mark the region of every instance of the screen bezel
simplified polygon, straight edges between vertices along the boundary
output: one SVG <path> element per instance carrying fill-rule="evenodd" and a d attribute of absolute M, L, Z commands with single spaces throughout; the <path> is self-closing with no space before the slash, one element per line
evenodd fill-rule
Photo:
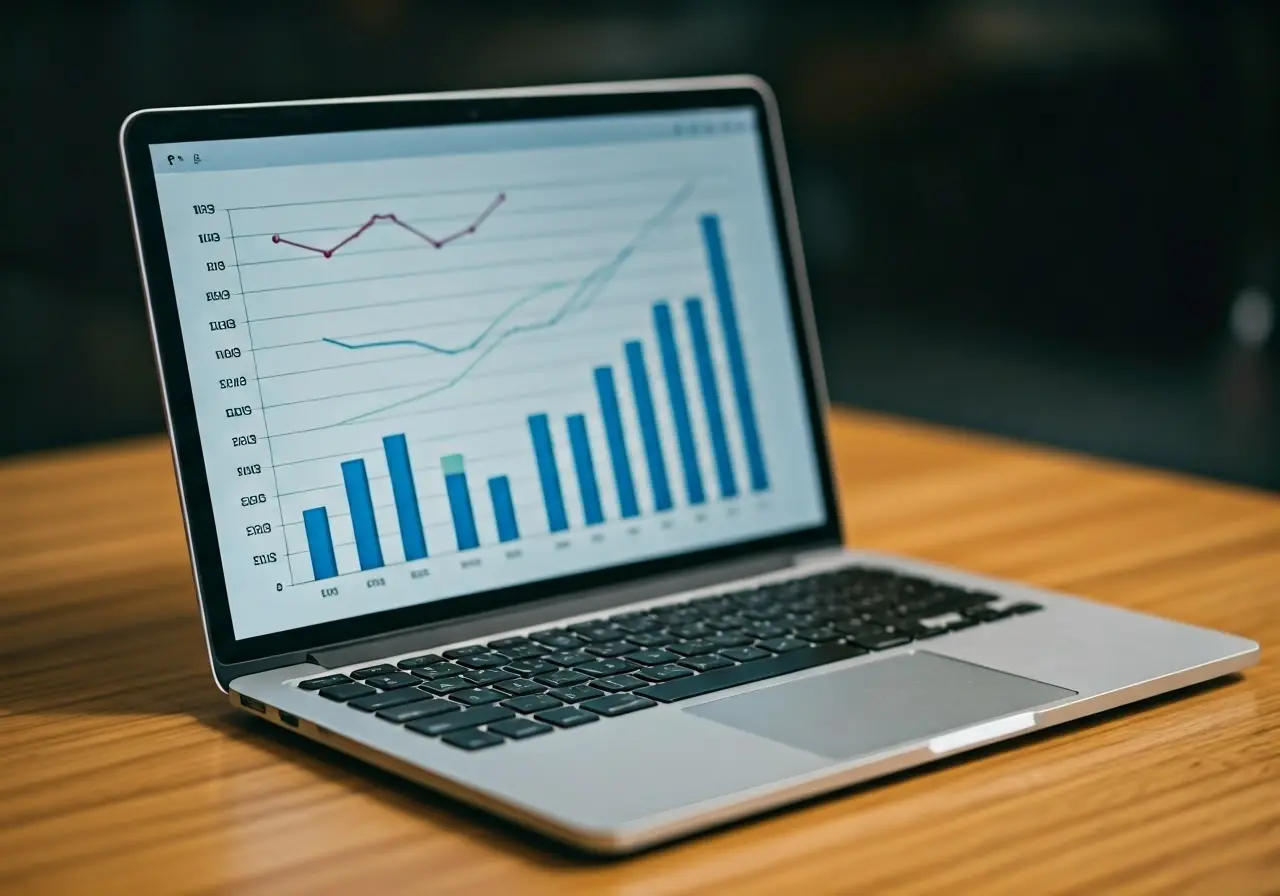
<path fill-rule="evenodd" d="M 706 79 L 668 83 L 658 90 L 653 84 L 573 87 L 352 101 L 142 111 L 131 116 L 122 128 L 121 147 L 133 210 L 138 249 L 196 581 L 212 658 L 222 666 L 306 651 L 567 594 L 700 567 L 766 551 L 808 548 L 840 542 L 841 532 L 826 437 L 824 386 L 816 375 L 820 370 L 789 185 L 773 99 L 765 86 L 751 78 L 739 78 L 724 86 L 712 86 Z M 536 581 L 242 639 L 234 633 L 160 207 L 150 148 L 153 144 L 643 112 L 746 107 L 757 111 L 772 203 L 802 371 L 809 422 L 823 495 L 824 521 L 819 525 L 701 550 Z"/>

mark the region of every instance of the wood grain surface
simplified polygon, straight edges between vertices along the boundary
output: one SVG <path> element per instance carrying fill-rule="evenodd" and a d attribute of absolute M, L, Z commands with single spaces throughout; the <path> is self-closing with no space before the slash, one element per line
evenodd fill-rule
<path fill-rule="evenodd" d="M 207 668 L 166 444 L 158 439 L 8 462 L 0 472 L 0 891 L 18 893 L 280 892 L 734 894 L 891 891 L 1263 893 L 1280 888 L 1280 498 L 866 416 L 839 412 L 833 418 L 835 449 L 850 542 L 973 568 L 1249 636 L 1263 643 L 1263 662 L 1242 676 L 867 786 L 624 861 L 587 860 L 229 709 Z"/>

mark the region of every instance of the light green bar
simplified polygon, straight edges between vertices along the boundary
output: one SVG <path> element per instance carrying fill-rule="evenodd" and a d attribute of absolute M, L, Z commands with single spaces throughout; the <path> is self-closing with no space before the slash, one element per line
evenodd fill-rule
<path fill-rule="evenodd" d="M 460 453 L 440 457 L 444 475 L 457 474 L 461 474 L 465 472 L 464 463 L 464 458 Z"/>

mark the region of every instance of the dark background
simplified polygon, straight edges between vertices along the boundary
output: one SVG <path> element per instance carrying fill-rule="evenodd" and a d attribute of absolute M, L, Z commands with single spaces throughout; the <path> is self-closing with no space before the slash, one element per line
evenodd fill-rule
<path fill-rule="evenodd" d="M 137 107 L 750 71 L 775 84 L 788 137 L 832 396 L 835 400 L 1280 489 L 1280 339 L 1274 335 L 1280 292 L 1280 4 L 1267 2 L 1075 2 L 966 0 L 877 4 L 691 0 L 685 2 L 449 3 L 366 0 L 265 3 L 74 2 L 48 1 L 6 16 L 0 37 L 5 135 L 0 152 L 0 455 L 161 429 L 162 422 L 116 149 L 118 123 Z"/>

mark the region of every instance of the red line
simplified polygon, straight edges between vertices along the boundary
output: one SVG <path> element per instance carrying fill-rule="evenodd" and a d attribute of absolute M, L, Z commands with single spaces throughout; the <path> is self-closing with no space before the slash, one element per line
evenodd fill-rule
<path fill-rule="evenodd" d="M 309 245 L 291 240 L 278 234 L 272 234 L 272 243 L 283 244 L 319 254 L 326 258 L 332 257 L 334 253 L 359 237 L 380 221 L 388 221 L 413 234 L 434 248 L 438 249 L 460 238 L 475 233 L 480 226 L 506 199 L 505 193 L 499 193 L 479 215 L 467 226 L 444 237 L 435 238 L 400 220 L 394 213 L 374 214 L 351 233 L 334 245 L 328 248 Z"/>

